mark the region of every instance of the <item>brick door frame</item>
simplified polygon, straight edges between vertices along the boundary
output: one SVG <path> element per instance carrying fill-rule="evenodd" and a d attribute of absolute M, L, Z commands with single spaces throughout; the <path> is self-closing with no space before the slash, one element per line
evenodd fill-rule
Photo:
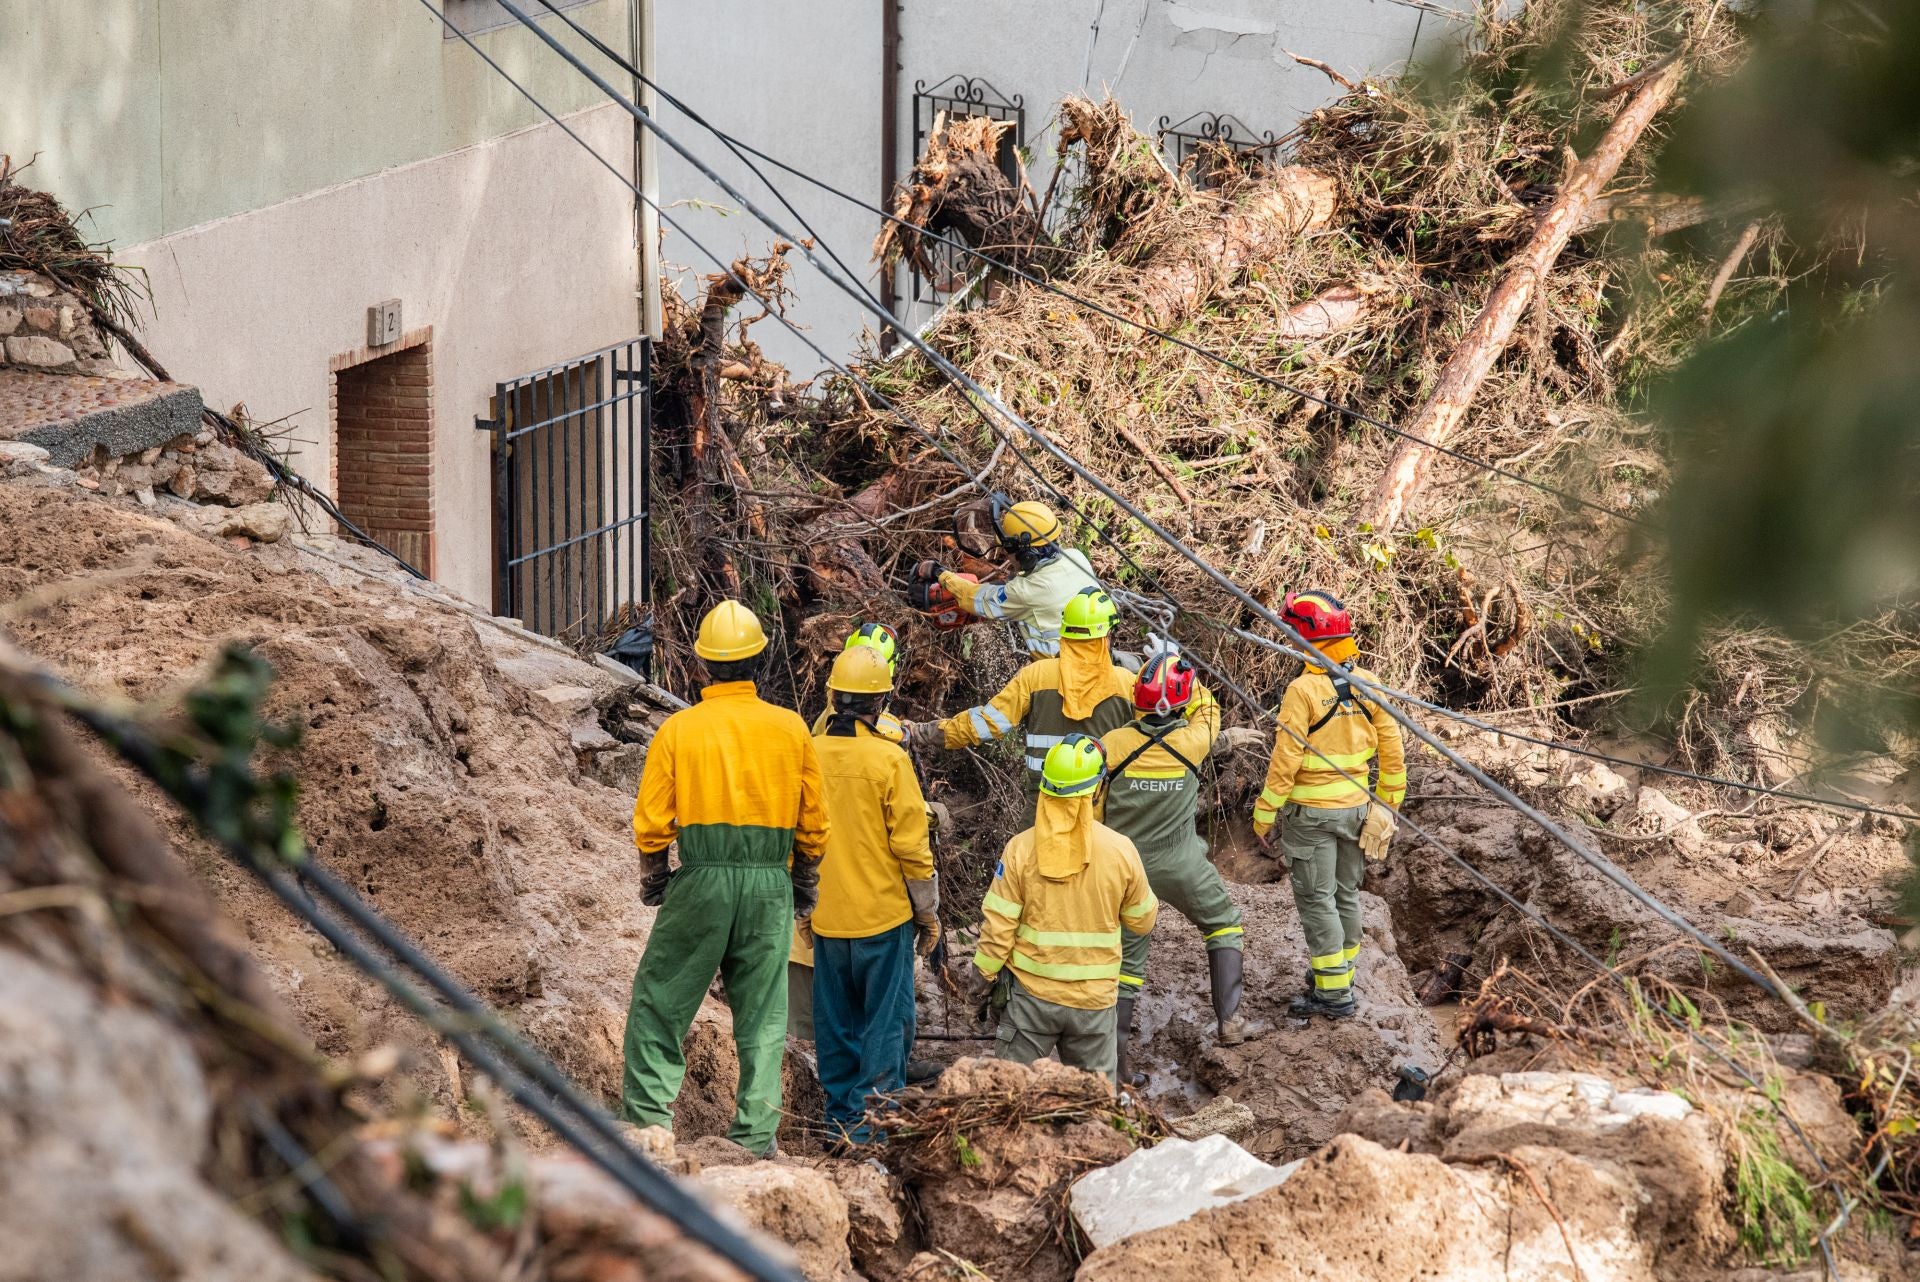
<path fill-rule="evenodd" d="M 378 347 L 360 347 L 328 358 L 329 493 L 340 503 L 340 462 L 339 377 L 342 372 L 417 349 L 424 358 L 428 376 L 425 392 L 424 431 L 407 442 L 403 453 L 417 456 L 418 462 L 396 469 L 395 482 L 423 491 L 425 519 L 425 555 L 415 568 L 430 577 L 434 574 L 436 518 L 434 476 L 434 453 L 437 437 L 434 411 L 432 345 L 431 325 L 404 332 L 397 341 Z M 408 467 L 419 467 L 418 473 L 402 473 Z"/>

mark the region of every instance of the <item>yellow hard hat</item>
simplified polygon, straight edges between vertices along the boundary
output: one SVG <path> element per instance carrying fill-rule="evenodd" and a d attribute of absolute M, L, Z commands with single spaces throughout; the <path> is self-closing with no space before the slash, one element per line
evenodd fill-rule
<path fill-rule="evenodd" d="M 843 649 L 870 648 L 883 658 L 891 675 L 896 669 L 898 642 L 896 633 L 885 624 L 871 622 L 862 624 L 847 637 Z"/>
<path fill-rule="evenodd" d="M 1060 524 L 1054 512 L 1043 504 L 1032 501 L 1022 501 L 1009 506 L 1000 517 L 999 530 L 1003 542 L 1012 545 L 1019 544 L 1034 548 L 1049 546 L 1059 538 Z"/>
<path fill-rule="evenodd" d="M 1114 602 L 1104 589 L 1096 586 L 1081 588 L 1063 607 L 1061 634 L 1064 638 L 1086 640 L 1103 638 L 1108 636 L 1117 617 L 1117 610 Z"/>
<path fill-rule="evenodd" d="M 832 691 L 853 694 L 877 694 L 890 692 L 893 687 L 892 675 L 888 664 L 875 646 L 862 644 L 844 650 L 833 661 L 826 687 Z"/>
<path fill-rule="evenodd" d="M 729 598 L 715 606 L 702 618 L 694 646 L 695 652 L 701 658 L 716 661 L 739 661 L 759 654 L 769 643 L 758 617 L 743 604 Z"/>
<path fill-rule="evenodd" d="M 1068 734 L 1063 741 L 1050 747 L 1043 763 L 1041 792 L 1058 797 L 1073 797 L 1092 793 L 1100 784 L 1106 773 L 1106 753 L 1100 741 L 1090 736 L 1076 732 Z"/>

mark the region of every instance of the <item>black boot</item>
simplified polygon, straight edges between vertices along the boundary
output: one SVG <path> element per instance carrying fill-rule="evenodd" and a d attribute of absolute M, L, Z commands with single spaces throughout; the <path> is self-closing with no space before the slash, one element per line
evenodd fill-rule
<path fill-rule="evenodd" d="M 1310 987 L 1309 991 L 1293 998 L 1289 1004 L 1288 1013 L 1292 1018 L 1306 1019 L 1316 1015 L 1331 1019 L 1349 1019 L 1357 1013 L 1358 1003 L 1349 990 L 1342 1000 L 1328 1000 L 1317 987 Z"/>
<path fill-rule="evenodd" d="M 1116 1005 L 1116 1085 L 1122 1089 L 1135 1089 L 1145 1086 L 1147 1079 L 1144 1073 L 1134 1073 L 1131 1063 L 1130 1039 L 1132 1022 L 1137 996 L 1119 996 Z"/>
<path fill-rule="evenodd" d="M 1239 1045 L 1247 1039 L 1246 1020 L 1236 1015 L 1243 996 L 1243 950 L 1239 948 L 1220 948 L 1208 952 L 1212 1005 L 1217 1021 L 1217 1039 L 1221 1045 Z"/>

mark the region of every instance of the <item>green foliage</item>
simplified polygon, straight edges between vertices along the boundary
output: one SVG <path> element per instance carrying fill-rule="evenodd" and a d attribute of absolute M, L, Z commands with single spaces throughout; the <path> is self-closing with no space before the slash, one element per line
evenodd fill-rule
<path fill-rule="evenodd" d="M 963 1133 L 955 1133 L 954 1144 L 957 1160 L 963 1169 L 973 1169 L 982 1165 L 983 1160 L 978 1152 Z"/>
<path fill-rule="evenodd" d="M 1806 1178 L 1786 1158 L 1770 1112 L 1757 1107 L 1744 1111 L 1735 1122 L 1733 1144 L 1735 1161 L 1733 1218 L 1743 1250 L 1762 1264 L 1794 1264 L 1809 1256 L 1822 1223 L 1814 1205 L 1814 1192 Z M 1768 1083 L 1777 1091 L 1777 1082 Z"/>
<path fill-rule="evenodd" d="M 528 1195 L 525 1181 L 510 1177 L 492 1194 L 483 1196 L 475 1192 L 471 1185 L 463 1183 L 459 1188 L 459 1205 L 462 1216 L 472 1225 L 484 1231 L 518 1228 L 528 1208 Z"/>

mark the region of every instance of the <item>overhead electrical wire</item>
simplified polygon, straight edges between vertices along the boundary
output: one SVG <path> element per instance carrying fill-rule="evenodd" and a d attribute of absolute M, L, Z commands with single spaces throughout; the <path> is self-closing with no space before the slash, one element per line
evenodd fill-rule
<path fill-rule="evenodd" d="M 536 0 L 622 70 L 728 147 L 809 231 L 813 230 L 773 183 L 743 156 L 744 152 L 888 222 L 913 230 L 917 235 L 973 257 L 983 265 L 1005 273 L 1103 317 L 1138 330 L 1240 374 L 1421 447 L 1631 525 L 1641 525 L 1639 518 L 1407 431 L 1377 416 L 1319 395 L 1113 309 L 957 239 L 921 227 L 766 152 L 717 127 L 548 0 Z M 829 249 L 829 255 L 853 281 L 860 279 Z"/>
<path fill-rule="evenodd" d="M 1320 653 L 1318 649 L 1253 599 L 1242 592 L 1223 575 L 1119 496 L 1045 437 L 1000 404 L 997 399 L 918 340 L 910 336 L 911 341 L 944 373 L 951 370 L 949 377 L 998 410 L 1056 456 L 1063 456 L 1063 462 L 1116 505 L 1127 512 L 1236 596 L 1246 605 L 1299 643 L 1304 653 L 1313 656 L 1329 670 L 1352 678 L 1352 674 Z M 795 240 L 665 133 L 640 110 L 627 101 L 542 30 L 510 0 L 499 0 L 509 13 L 583 73 L 615 101 L 619 103 L 669 145 L 778 235 L 789 240 Z M 1633 992 L 1628 981 L 1540 914 L 1514 897 L 1408 816 L 1404 818 L 1410 829 L 1440 850 L 1503 901 L 1537 924 L 1627 991 Z M 535 96 L 503 69 L 471 40 L 465 40 L 468 46 L 522 95 L 643 201 L 647 202 L 662 218 L 724 271 L 729 270 L 724 260 L 693 237 L 624 175 L 567 126 Z M 1596 861 L 1537 811 L 1511 794 L 1431 737 L 1389 705 L 1384 705 L 1392 715 L 1437 752 L 1475 777 L 1511 807 L 1539 823 L 1578 856 L 1592 865 Z M 1717 955 L 1733 969 L 1775 997 L 1780 997 L 1774 986 L 1728 955 L 1687 923 L 1614 869 L 1614 880 L 1625 880 L 1625 889 L 1670 924 L 1678 920 L 1682 929 Z M 809 336 L 744 282 L 739 281 L 744 291 L 806 344 L 829 366 L 852 380 L 891 411 L 892 406 L 867 383 L 824 352 Z M 1706 1040 L 1675 1013 L 1657 1008 L 1705 1050 L 1726 1064 L 1749 1086 L 1760 1090 L 1760 1083 L 1742 1065 Z M 953 465 L 984 490 L 984 485 L 952 450 L 923 428 L 901 415 L 903 425 L 930 441 Z M 1189 655 L 1225 688 L 1231 689 L 1252 708 L 1260 708 L 1259 703 L 1233 680 L 1197 656 Z M 1824 1173 L 1826 1164 L 1796 1121 L 1775 1106 Z M 983 413 L 970 395 L 968 399 L 996 436 L 1010 445 L 1017 456 L 1026 462 L 1026 455 Z M 1385 804 L 1365 781 L 1356 779 L 1342 768 L 1334 767 L 1337 773 L 1360 789 L 1375 803 Z M 845 283 L 835 280 L 815 258 L 808 254 L 808 260 L 821 274 L 846 292 L 858 294 Z M 1073 503 L 1028 461 L 1028 465 L 1040 478 L 1043 484 L 1071 508 Z M 1156 583 L 1156 588 L 1176 613 L 1185 612 L 1180 603 Z M 444 23 L 445 19 L 429 0 L 418 1 Z M 1833 1264 L 1824 1234 L 1819 1242 L 1831 1270 Z M 1082 519 L 1102 537 L 1113 542 L 1100 528 L 1082 513 Z M 1600 856 L 1603 875 L 1611 865 Z M 1129 555 L 1116 544 L 1117 550 L 1138 568 Z M 1151 580 L 1152 576 L 1141 570 L 1142 575 Z M 1156 622 L 1141 612 L 1135 609 L 1151 622 Z"/>

